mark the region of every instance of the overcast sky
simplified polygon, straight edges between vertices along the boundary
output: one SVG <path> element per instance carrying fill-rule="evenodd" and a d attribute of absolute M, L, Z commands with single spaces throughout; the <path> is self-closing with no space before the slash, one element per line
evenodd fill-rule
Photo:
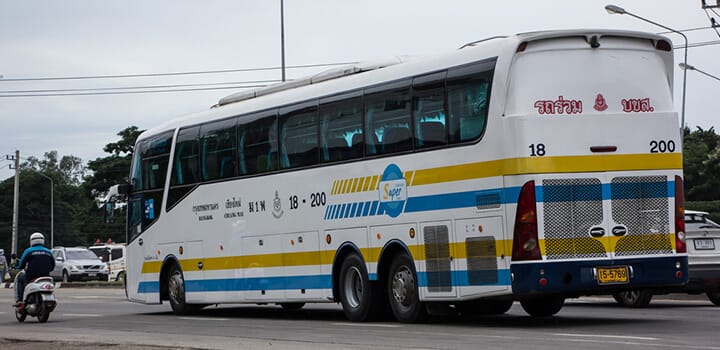
<path fill-rule="evenodd" d="M 281 79 L 280 70 L 214 74 L 73 80 L 13 80 L 20 79 L 232 70 L 280 66 L 280 0 L 178 1 L 123 0 L 113 1 L 0 0 L 0 107 L 0 180 L 12 176 L 4 156 L 20 149 L 22 159 L 33 155 L 41 159 L 45 151 L 56 150 L 62 155 L 75 155 L 86 161 L 105 156 L 103 145 L 117 140 L 116 133 L 130 125 L 146 129 L 178 116 L 206 109 L 222 97 L 241 90 L 237 89 L 111 95 L 7 97 L 13 91 L 57 90 L 221 83 Z M 709 19 L 698 0 L 525 0 L 503 1 L 455 0 L 432 1 L 420 0 L 285 0 L 286 66 L 292 66 L 359 61 L 396 55 L 429 55 L 454 50 L 465 43 L 493 36 L 539 30 L 578 28 L 605 28 L 639 30 L 657 33 L 664 30 L 628 16 L 610 15 L 602 8 L 611 2 L 631 12 L 675 29 L 709 27 Z M 692 128 L 696 126 L 720 128 L 717 110 L 720 82 L 689 70 L 687 78 L 686 124 Z M 689 48 L 688 63 L 710 74 L 720 75 L 720 45 Z M 690 43 L 718 41 L 720 36 L 710 29 L 687 32 Z M 675 65 L 675 105 L 680 111 L 682 71 Z M 294 79 L 329 67 L 308 69 L 287 69 L 287 79 Z M 676 46 L 684 44 L 681 37 L 668 33 Z M 683 62 L 681 49 L 676 51 L 676 62 Z"/>

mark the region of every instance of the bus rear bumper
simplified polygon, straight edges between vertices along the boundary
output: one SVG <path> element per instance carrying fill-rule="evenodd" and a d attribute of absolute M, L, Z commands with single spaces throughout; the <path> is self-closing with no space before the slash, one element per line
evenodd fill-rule
<path fill-rule="evenodd" d="M 608 294 L 627 289 L 664 287 L 685 285 L 688 280 L 688 265 L 686 256 L 636 259 L 598 260 L 562 262 L 516 263 L 511 266 L 511 274 L 513 294 L 519 298 L 541 294 L 555 294 L 569 297 L 585 295 Z M 627 267 L 628 282 L 600 282 L 598 276 L 598 269 L 617 268 Z"/>

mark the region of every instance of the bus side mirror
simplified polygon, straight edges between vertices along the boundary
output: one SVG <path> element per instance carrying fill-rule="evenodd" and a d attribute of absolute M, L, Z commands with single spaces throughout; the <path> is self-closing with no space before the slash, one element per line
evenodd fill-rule
<path fill-rule="evenodd" d="M 107 224 L 114 222 L 114 203 L 110 202 L 106 202 L 105 204 L 104 202 L 104 222 Z"/>
<path fill-rule="evenodd" d="M 118 184 L 117 191 L 118 194 L 123 195 L 127 195 L 130 191 L 130 184 L 125 183 L 123 184 Z"/>

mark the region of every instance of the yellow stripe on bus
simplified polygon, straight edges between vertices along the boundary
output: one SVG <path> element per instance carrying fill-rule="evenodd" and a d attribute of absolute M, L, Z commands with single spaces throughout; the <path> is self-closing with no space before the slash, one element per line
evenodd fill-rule
<path fill-rule="evenodd" d="M 202 261 L 203 271 L 214 270 L 222 270 L 295 266 L 329 265 L 333 263 L 336 251 L 332 249 L 314 252 L 306 252 L 263 254 L 257 255 L 183 259 L 179 261 L 183 271 L 200 271 L 197 264 Z M 634 237 L 630 236 L 614 237 L 603 239 L 584 238 L 576 239 L 571 238 L 561 239 L 553 239 L 553 241 L 561 244 L 575 247 L 571 254 L 589 254 L 595 252 L 588 249 L 578 248 L 583 246 L 576 244 L 579 240 L 590 239 L 601 244 L 604 248 L 604 252 L 614 253 L 614 248 L 621 239 Z M 642 255 L 642 251 L 656 251 L 667 247 L 663 245 L 669 240 L 673 251 L 675 250 L 675 243 L 674 234 L 670 233 L 644 235 L 635 237 L 643 240 L 646 244 L 650 242 L 656 242 L 656 246 L 643 246 L 637 253 Z M 496 240 L 496 257 L 510 259 L 512 255 L 512 240 Z M 450 243 L 449 251 L 452 259 L 468 259 L 467 250 L 465 242 Z M 363 248 L 361 252 L 366 263 L 377 263 L 381 252 L 383 248 Z M 162 261 L 147 261 L 143 263 L 141 273 L 146 274 L 161 272 Z M 408 248 L 414 260 L 419 261 L 426 260 L 425 245 L 413 245 Z M 546 257 L 546 240 L 540 240 L 539 245 L 542 255 Z"/>
<path fill-rule="evenodd" d="M 593 172 L 602 171 L 622 171 L 664 169 L 682 169 L 682 155 L 678 153 L 658 153 L 656 154 L 600 155 L 586 156 L 532 157 L 506 159 L 442 167 L 416 170 L 411 186 L 415 186 L 480 178 L 507 175 L 551 173 Z"/>

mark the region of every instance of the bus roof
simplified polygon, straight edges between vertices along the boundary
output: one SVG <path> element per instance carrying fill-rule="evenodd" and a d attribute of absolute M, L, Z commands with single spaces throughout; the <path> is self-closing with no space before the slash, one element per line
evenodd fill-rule
<path fill-rule="evenodd" d="M 432 72 L 445 68 L 470 63 L 482 58 L 497 58 L 508 66 L 520 43 L 572 37 L 584 37 L 589 43 L 593 36 L 599 39 L 607 36 L 632 38 L 671 42 L 668 38 L 655 34 L 643 32 L 606 29 L 573 29 L 521 33 L 510 36 L 497 36 L 465 44 L 458 50 L 443 54 L 411 59 L 408 55 L 370 61 L 328 70 L 317 74 L 281 83 L 271 85 L 251 91 L 244 91 L 232 94 L 220 99 L 212 108 L 168 121 L 143 133 L 137 140 L 179 127 L 198 124 L 217 119 L 221 119 L 287 105 L 304 100 L 323 97 L 351 91 L 381 83 Z"/>

